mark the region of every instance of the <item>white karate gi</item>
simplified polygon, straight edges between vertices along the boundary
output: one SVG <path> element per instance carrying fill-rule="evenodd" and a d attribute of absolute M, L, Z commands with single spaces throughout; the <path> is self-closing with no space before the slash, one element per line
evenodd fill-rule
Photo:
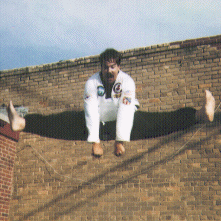
<path fill-rule="evenodd" d="M 127 74 L 121 71 L 119 71 L 117 78 L 113 86 L 111 94 L 111 98 L 106 99 L 106 95 L 104 87 L 101 80 L 99 72 L 95 74 L 87 80 L 85 87 L 84 98 L 84 107 L 85 111 L 86 125 L 89 132 L 87 142 L 100 142 L 99 135 L 99 130 L 100 122 L 116 121 L 116 141 L 130 141 L 130 134 L 132 129 L 135 109 L 136 110 L 136 106 L 140 106 L 138 102 L 135 98 L 135 84 L 132 78 Z"/>

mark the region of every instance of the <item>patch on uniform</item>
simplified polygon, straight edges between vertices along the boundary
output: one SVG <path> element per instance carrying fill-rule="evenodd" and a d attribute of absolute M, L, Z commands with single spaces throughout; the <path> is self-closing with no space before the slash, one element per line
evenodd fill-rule
<path fill-rule="evenodd" d="M 128 105 L 132 104 L 131 103 L 131 97 L 124 97 L 123 100 L 123 104 Z"/>
<path fill-rule="evenodd" d="M 105 90 L 103 86 L 98 86 L 97 88 L 97 92 L 98 96 L 103 96 L 105 92 Z"/>
<path fill-rule="evenodd" d="M 113 95 L 113 98 L 120 98 L 121 97 L 121 93 Z"/>
<path fill-rule="evenodd" d="M 132 95 L 132 91 L 129 90 L 123 93 L 125 94 L 123 95 L 127 96 L 131 96 Z"/>
<path fill-rule="evenodd" d="M 114 89 L 113 89 L 116 94 L 118 94 L 122 92 L 122 90 L 121 83 L 118 83 L 114 85 Z"/>

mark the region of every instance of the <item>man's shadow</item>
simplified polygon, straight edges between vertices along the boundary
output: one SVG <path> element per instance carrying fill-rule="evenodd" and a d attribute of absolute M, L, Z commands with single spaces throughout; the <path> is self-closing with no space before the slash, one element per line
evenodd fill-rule
<path fill-rule="evenodd" d="M 69 111 L 61 113 L 44 116 L 39 114 L 31 114 L 25 116 L 26 121 L 26 125 L 25 132 L 28 132 L 51 138 L 61 139 L 68 140 L 81 140 L 86 141 L 88 134 L 86 126 L 84 111 Z M 135 112 L 133 128 L 131 134 L 131 140 L 137 140 L 151 138 L 166 135 L 176 131 L 184 130 L 189 128 L 197 123 L 195 119 L 195 109 L 191 108 L 183 108 L 176 111 L 168 112 L 154 112 L 152 113 L 143 111 L 139 111 Z M 100 124 L 100 140 L 115 140 L 116 132 L 116 122 L 114 121 L 112 122 L 106 122 L 105 125 Z M 221 114 L 219 113 L 215 115 L 215 122 L 221 122 Z"/>

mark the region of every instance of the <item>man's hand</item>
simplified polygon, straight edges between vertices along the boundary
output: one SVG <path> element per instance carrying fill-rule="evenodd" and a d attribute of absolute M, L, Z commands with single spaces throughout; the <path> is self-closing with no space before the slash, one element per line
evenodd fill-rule
<path fill-rule="evenodd" d="M 123 145 L 123 142 L 121 141 L 116 141 L 115 144 L 115 155 L 118 156 L 119 156 L 125 153 L 125 149 Z"/>
<path fill-rule="evenodd" d="M 92 154 L 96 157 L 101 157 L 103 154 L 103 150 L 100 143 L 95 143 L 95 141 L 92 145 Z"/>

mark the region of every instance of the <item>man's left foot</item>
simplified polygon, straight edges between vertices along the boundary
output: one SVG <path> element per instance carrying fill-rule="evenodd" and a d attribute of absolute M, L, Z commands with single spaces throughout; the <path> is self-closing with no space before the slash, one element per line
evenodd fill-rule
<path fill-rule="evenodd" d="M 115 155 L 118 156 L 119 156 L 125 153 L 125 149 L 123 145 L 123 142 L 117 141 L 115 143 Z"/>

